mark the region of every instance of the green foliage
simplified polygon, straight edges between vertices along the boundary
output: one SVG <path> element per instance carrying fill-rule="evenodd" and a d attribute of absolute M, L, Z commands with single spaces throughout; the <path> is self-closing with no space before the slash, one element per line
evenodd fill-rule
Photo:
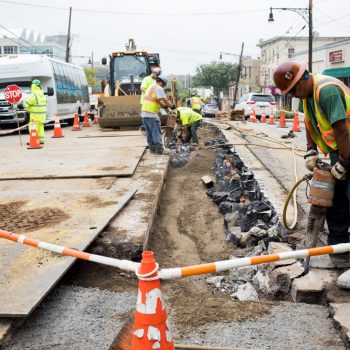
<path fill-rule="evenodd" d="M 215 98 L 219 98 L 222 91 L 223 95 L 228 95 L 229 86 L 235 82 L 237 73 L 237 65 L 235 64 L 220 62 L 212 62 L 209 64 L 202 64 L 196 68 L 196 74 L 193 78 L 193 86 L 212 87 Z"/>
<path fill-rule="evenodd" d="M 88 85 L 89 86 L 93 87 L 97 85 L 97 79 L 96 77 L 97 73 L 97 69 L 93 68 L 90 68 L 84 67 L 84 71 L 87 79 Z"/>

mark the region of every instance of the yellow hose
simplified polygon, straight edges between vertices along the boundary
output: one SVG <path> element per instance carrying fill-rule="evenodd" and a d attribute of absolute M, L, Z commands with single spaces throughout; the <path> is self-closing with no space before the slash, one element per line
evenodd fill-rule
<path fill-rule="evenodd" d="M 306 181 L 306 179 L 304 176 L 303 178 L 297 181 L 292 188 L 288 195 L 284 204 L 282 218 L 284 226 L 288 229 L 293 229 L 295 226 L 295 224 L 291 226 L 288 226 L 286 215 L 287 211 L 288 205 L 293 194 L 297 187 L 304 181 Z M 295 209 L 296 211 L 296 208 Z"/>

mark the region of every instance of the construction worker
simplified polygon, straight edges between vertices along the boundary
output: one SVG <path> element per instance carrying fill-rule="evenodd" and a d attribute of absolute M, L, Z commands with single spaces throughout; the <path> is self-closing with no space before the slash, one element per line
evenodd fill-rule
<path fill-rule="evenodd" d="M 34 79 L 31 85 L 31 93 L 28 97 L 24 104 L 25 109 L 30 113 L 30 124 L 34 122 L 36 125 L 36 129 L 40 143 L 40 144 L 44 144 L 45 140 L 44 127 L 45 121 L 46 123 L 47 102 L 46 98 L 42 90 L 40 80 Z M 29 125 L 29 133 L 30 129 L 31 125 Z"/>
<path fill-rule="evenodd" d="M 163 154 L 168 154 L 169 150 L 165 149 L 163 143 L 161 132 L 160 119 L 158 115 L 161 107 L 175 108 L 167 98 L 163 87 L 165 87 L 167 83 L 167 80 L 161 76 L 156 77 L 156 84 L 148 87 L 145 93 L 144 100 L 141 109 L 141 113 L 142 121 L 145 127 L 146 131 L 146 135 L 147 141 L 149 148 L 152 153 Z"/>
<path fill-rule="evenodd" d="M 318 159 L 318 147 L 325 155 L 329 154 L 332 167 L 331 172 L 336 180 L 334 195 L 333 206 L 327 210 L 327 223 L 329 231 L 328 244 L 349 243 L 350 207 L 350 145 L 349 126 L 346 117 L 350 115 L 350 89 L 336 78 L 311 73 L 306 69 L 306 65 L 291 61 L 287 61 L 279 65 L 274 72 L 274 82 L 283 94 L 289 93 L 293 97 L 300 98 L 302 103 L 300 110 L 305 116 L 307 147 L 305 158 L 305 165 L 308 170 L 312 171 Z M 330 255 L 334 267 L 345 268 L 350 266 L 349 253 Z M 350 269 L 340 276 L 337 282 L 338 286 L 350 289 Z"/>
<path fill-rule="evenodd" d="M 177 109 L 177 115 L 180 120 L 182 125 L 184 128 L 184 136 L 183 141 L 187 143 L 191 142 L 193 146 L 194 145 L 198 145 L 198 141 L 197 130 L 200 125 L 202 122 L 202 118 L 201 114 L 198 113 L 187 107 L 180 107 L 178 108 Z"/>
<path fill-rule="evenodd" d="M 193 94 L 191 96 L 191 104 L 192 110 L 196 112 L 196 113 L 200 113 L 201 111 L 201 100 L 197 95 Z"/>
<path fill-rule="evenodd" d="M 145 93 L 148 87 L 156 83 L 156 79 L 161 73 L 161 68 L 159 67 L 153 67 L 151 70 L 151 74 L 143 78 L 142 80 L 140 90 L 141 88 L 141 95 L 140 100 L 141 108 L 143 103 Z M 140 130 L 145 130 L 145 126 L 141 122 Z"/>

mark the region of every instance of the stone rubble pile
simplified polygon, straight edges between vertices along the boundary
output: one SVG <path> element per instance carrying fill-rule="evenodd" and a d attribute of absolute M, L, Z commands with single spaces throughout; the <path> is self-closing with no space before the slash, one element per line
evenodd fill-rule
<path fill-rule="evenodd" d="M 218 146 L 216 150 L 215 183 L 212 187 L 208 189 L 207 193 L 218 206 L 218 210 L 223 214 L 226 231 L 226 239 L 242 250 L 242 255 L 232 258 L 263 255 L 292 250 L 292 247 L 287 244 L 287 233 L 270 201 L 266 198 L 254 176 L 253 172 L 248 169 L 233 148 L 226 148 Z M 216 291 L 229 294 L 233 299 L 258 301 L 260 297 L 277 297 L 282 299 L 289 294 L 294 279 L 302 275 L 304 270 L 300 262 L 292 259 L 285 261 L 279 261 L 272 264 L 243 267 L 231 270 L 228 275 L 211 277 L 207 278 L 207 283 Z M 208 141 L 206 145 L 218 145 L 226 141 Z"/>

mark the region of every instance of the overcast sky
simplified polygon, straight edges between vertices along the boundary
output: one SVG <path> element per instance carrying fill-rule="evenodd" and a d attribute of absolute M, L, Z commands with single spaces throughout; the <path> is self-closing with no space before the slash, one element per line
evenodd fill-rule
<path fill-rule="evenodd" d="M 281 35 L 296 36 L 308 36 L 308 25 L 298 14 L 291 11 L 282 11 L 274 10 L 274 25 L 267 22 L 270 7 L 284 7 L 303 8 L 308 7 L 308 0 L 215 0 L 175 0 L 171 1 L 161 0 L 99 0 L 95 1 L 85 0 L 0 0 L 0 24 L 11 30 L 23 28 L 47 35 L 62 34 L 67 33 L 69 6 L 73 7 L 72 20 L 72 32 L 75 36 L 72 48 L 72 55 L 90 56 L 93 51 L 95 61 L 100 62 L 102 57 L 114 50 L 124 49 L 124 45 L 130 38 L 134 38 L 138 48 L 160 53 L 162 69 L 165 74 L 193 74 L 197 65 L 219 59 L 220 51 L 239 55 L 242 42 L 244 42 L 244 55 L 259 56 L 260 52 L 256 45 L 259 40 Z M 350 0 L 313 0 L 314 6 L 313 12 L 314 30 L 319 32 L 322 36 L 350 36 Z M 223 61 L 236 62 L 237 56 L 223 54 Z M 75 63 L 84 63 L 85 59 L 76 59 Z"/>

